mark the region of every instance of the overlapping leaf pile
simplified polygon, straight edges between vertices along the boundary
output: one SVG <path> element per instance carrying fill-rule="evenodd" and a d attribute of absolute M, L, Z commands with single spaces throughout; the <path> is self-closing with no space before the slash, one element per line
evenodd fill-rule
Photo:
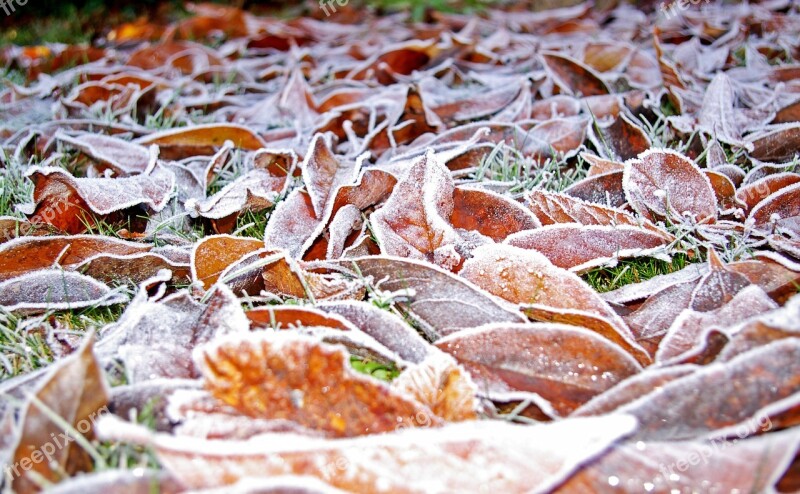
<path fill-rule="evenodd" d="M 694 6 L 664 18 L 622 6 L 604 11 L 585 5 L 542 13 L 490 11 L 481 17 L 437 14 L 425 25 L 348 10 L 335 17 L 280 21 L 221 6 L 194 5 L 194 17 L 169 26 L 139 22 L 110 31 L 105 47 L 52 46 L 5 49 L 2 60 L 30 76 L 29 84 L 0 91 L 4 187 L 28 183 L 30 195 L 0 219 L 0 303 L 22 331 L 45 331 L 56 355 L 66 355 L 49 367 L 4 381 L 0 450 L 9 461 L 5 484 L 23 494 L 55 482 L 57 492 L 107 492 L 110 485 L 175 492 L 568 492 L 795 491 L 800 485 L 800 296 L 800 173 L 799 16 L 796 5 L 778 0 L 760 4 Z M 587 273 L 652 257 L 668 264 L 675 256 L 692 261 L 682 269 L 601 293 L 587 283 Z M 105 470 L 103 457 L 93 448 L 101 439 L 152 447 L 163 470 Z M 81 340 L 48 315 L 98 306 L 125 307 L 118 319 Z M 385 381 L 355 370 L 351 361 L 382 365 Z M 146 407 L 154 407 L 154 431 L 130 422 Z M 79 438 L 41 459 L 65 429 Z M 97 430 L 84 426 L 100 414 Z"/>

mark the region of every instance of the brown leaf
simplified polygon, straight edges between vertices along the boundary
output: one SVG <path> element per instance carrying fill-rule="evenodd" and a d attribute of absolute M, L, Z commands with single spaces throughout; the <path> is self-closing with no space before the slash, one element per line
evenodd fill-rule
<path fill-rule="evenodd" d="M 402 365 L 406 364 L 400 356 L 361 330 L 344 318 L 333 314 L 327 314 L 315 308 L 295 306 L 276 306 L 272 307 L 260 307 L 248 311 L 247 316 L 253 328 L 263 328 L 292 330 L 296 333 L 315 337 L 326 343 L 344 345 L 351 353 L 361 356 L 366 359 L 391 365 Z"/>
<path fill-rule="evenodd" d="M 300 258 L 313 243 L 314 237 L 322 221 L 316 217 L 310 195 L 301 189 L 296 189 L 288 195 L 284 201 L 280 202 L 272 213 L 265 229 L 264 242 L 270 248 L 286 249 L 293 258 Z"/>
<path fill-rule="evenodd" d="M 563 191 L 564 194 L 589 202 L 604 205 L 613 208 L 619 208 L 626 204 L 627 200 L 623 186 L 623 171 L 612 171 L 588 177 L 573 184 Z"/>
<path fill-rule="evenodd" d="M 768 231 L 774 229 L 787 231 L 794 235 L 800 235 L 800 182 L 776 191 L 760 202 L 751 210 L 748 220 L 753 222 L 756 227 Z"/>
<path fill-rule="evenodd" d="M 728 176 L 715 170 L 704 170 L 703 173 L 707 176 L 714 191 L 718 207 L 722 211 L 729 212 L 742 205 L 736 200 L 736 188 L 734 184 Z"/>
<path fill-rule="evenodd" d="M 222 61 L 213 54 L 211 49 L 199 44 L 183 41 L 166 41 L 162 43 L 143 47 L 132 53 L 127 61 L 127 65 L 144 69 L 160 69 L 170 65 L 185 74 L 195 73 L 199 65 L 220 65 Z"/>
<path fill-rule="evenodd" d="M 773 298 L 777 303 L 782 304 L 788 299 L 797 293 L 796 287 L 800 277 L 800 273 L 789 269 L 769 258 L 761 258 L 757 256 L 757 259 L 732 263 L 727 265 L 728 269 L 743 276 L 751 283 L 758 286 Z"/>
<path fill-rule="evenodd" d="M 596 396 L 573 411 L 570 416 L 575 417 L 605 415 L 611 413 L 623 405 L 630 403 L 660 388 L 665 384 L 688 375 L 696 371 L 699 366 L 689 364 L 660 367 L 654 366 L 645 368 L 642 372 L 631 376 L 617 384 L 608 390 Z"/>
<path fill-rule="evenodd" d="M 557 413 L 563 416 L 620 381 L 640 371 L 641 367 L 635 360 L 616 345 L 594 332 L 572 326 L 548 323 L 532 324 L 496 324 L 459 332 L 437 341 L 436 346 L 452 355 L 470 372 L 482 392 L 500 399 L 508 393 L 523 391 L 535 393 L 550 402 Z"/>
<path fill-rule="evenodd" d="M 273 206 L 281 194 L 288 188 L 290 181 L 289 176 L 273 176 L 268 172 L 260 169 L 250 170 L 250 171 L 228 184 L 212 196 L 198 201 L 192 198 L 186 201 L 185 207 L 193 217 L 202 217 L 214 220 L 224 220 L 229 221 L 230 216 L 234 218 L 244 211 L 260 211 Z"/>
<path fill-rule="evenodd" d="M 451 122 L 466 122 L 482 118 L 488 118 L 510 105 L 525 87 L 521 84 L 510 83 L 497 88 L 489 87 L 479 92 L 474 92 L 465 97 L 450 100 L 446 102 L 432 106 L 431 110 L 443 120 Z"/>
<path fill-rule="evenodd" d="M 770 492 L 792 460 L 797 451 L 800 439 L 795 431 L 784 431 L 745 440 L 735 439 L 725 440 L 665 442 L 650 441 L 621 444 L 595 462 L 583 469 L 557 489 L 555 493 L 588 492 L 609 485 L 617 492 L 636 493 L 647 491 L 662 492 L 680 492 L 697 490 L 698 486 L 726 492 Z"/>
<path fill-rule="evenodd" d="M 179 256 L 173 255 L 171 250 L 154 251 L 123 255 L 101 253 L 87 259 L 75 267 L 75 270 L 105 283 L 111 283 L 128 282 L 138 284 L 155 275 L 162 270 L 169 270 L 176 283 L 189 283 L 191 279 L 191 267 L 188 253 L 181 250 Z"/>
<path fill-rule="evenodd" d="M 733 84 L 730 77 L 722 72 L 718 72 L 705 90 L 702 106 L 698 114 L 699 127 L 719 141 L 736 146 L 744 146 L 742 139 L 742 123 L 734 106 L 736 96 Z"/>
<path fill-rule="evenodd" d="M 598 124 L 596 128 L 592 126 L 592 135 L 595 146 L 601 153 L 607 154 L 610 159 L 628 160 L 636 157 L 651 148 L 651 141 L 642 128 L 630 120 L 625 114 L 623 112 L 608 125 Z M 598 131 L 599 135 L 595 136 Z"/>
<path fill-rule="evenodd" d="M 785 172 L 766 176 L 749 184 L 743 184 L 736 193 L 736 199 L 742 202 L 746 206 L 745 212 L 749 213 L 755 206 L 772 194 L 786 187 L 800 182 L 800 174 Z"/>
<path fill-rule="evenodd" d="M 300 299 L 308 299 L 312 301 L 358 299 L 363 298 L 365 289 L 360 280 L 350 278 L 336 272 L 326 274 L 322 274 L 306 270 L 284 252 L 279 252 L 272 256 L 275 260 L 264 266 L 261 274 L 264 282 L 264 289 L 268 292 L 282 297 Z"/>
<path fill-rule="evenodd" d="M 416 363 L 420 363 L 430 355 L 432 347 L 418 332 L 399 317 L 385 310 L 380 309 L 369 303 L 351 300 L 336 302 L 325 302 L 317 306 L 321 310 L 333 314 L 338 314 L 405 360 Z"/>
<path fill-rule="evenodd" d="M 403 371 L 392 383 L 391 387 L 395 390 L 414 397 L 418 402 L 428 406 L 435 415 L 448 422 L 454 422 L 477 419 L 478 403 L 476 397 L 478 389 L 465 369 L 459 365 L 451 357 L 438 353 L 432 353 L 422 362 Z"/>
<path fill-rule="evenodd" d="M 557 153 L 561 153 L 565 156 L 570 157 L 576 154 L 585 139 L 588 128 L 589 120 L 582 117 L 575 117 L 573 118 L 557 118 L 536 124 L 529 132 L 526 137 L 543 141 Z"/>
<path fill-rule="evenodd" d="M 55 364 L 39 384 L 33 395 L 37 401 L 30 400 L 22 415 L 20 436 L 14 449 L 13 463 L 5 473 L 11 474 L 11 485 L 16 492 L 40 492 L 40 485 L 30 472 L 34 472 L 48 481 L 53 482 L 59 481 L 63 472 L 72 475 L 78 472 L 92 470 L 92 458 L 77 444 L 73 443 L 74 437 L 67 438 L 76 431 L 90 439 L 94 436 L 93 426 L 95 422 L 107 409 L 109 391 L 102 371 L 93 353 L 94 333 L 88 336 L 77 352 Z M 57 415 L 72 427 L 74 431 L 65 431 L 49 417 L 48 412 Z"/>
<path fill-rule="evenodd" d="M 31 222 L 41 222 L 49 224 L 69 233 L 81 233 L 87 229 L 87 224 L 92 224 L 90 213 L 105 216 L 135 206 L 144 205 L 157 212 L 165 207 L 171 195 L 175 182 L 175 175 L 165 169 L 158 167 L 151 174 L 120 178 L 76 178 L 60 168 L 50 167 L 31 167 L 27 173 L 35 185 L 33 197 L 37 207 L 30 217 Z"/>
<path fill-rule="evenodd" d="M 406 493 L 429 492 L 433 484 L 457 492 L 470 492 L 479 484 L 496 492 L 547 491 L 560 484 L 582 465 L 591 461 L 635 428 L 634 422 L 624 415 L 599 418 L 575 419 L 533 427 L 510 424 L 503 421 L 470 421 L 431 430 L 409 430 L 397 435 L 379 434 L 345 440 L 293 439 L 290 443 L 277 436 L 250 442 L 216 441 L 194 441 L 191 448 L 185 447 L 186 438 L 156 436 L 153 440 L 160 462 L 187 486 L 197 488 L 230 485 L 245 477 L 267 478 L 290 474 L 298 474 L 319 479 L 327 484 L 347 492 L 376 492 L 383 489 Z M 107 421 L 104 428 L 107 437 L 130 436 L 135 433 L 116 421 Z M 487 462 L 497 467 L 487 469 Z M 538 468 L 530 468 L 532 460 Z"/>
<path fill-rule="evenodd" d="M 617 412 L 634 414 L 639 421 L 640 426 L 634 437 L 643 440 L 679 440 L 714 435 L 721 437 L 736 430 L 746 429 L 746 434 L 755 434 L 762 431 L 752 426 L 754 420 L 760 421 L 797 405 L 797 392 L 800 385 L 797 368 L 800 363 L 800 342 L 795 339 L 785 339 L 741 355 L 727 362 L 704 367 L 694 373 L 666 384 L 656 391 L 620 408 Z"/>
<path fill-rule="evenodd" d="M 0 245 L 0 281 L 32 271 L 49 268 L 56 264 L 68 269 L 73 269 L 82 263 L 99 255 L 109 255 L 122 256 L 145 253 L 152 249 L 152 245 L 135 243 L 104 236 L 92 235 L 75 235 L 71 236 L 22 237 Z"/>
<path fill-rule="evenodd" d="M 191 359 L 191 352 L 196 346 L 209 341 L 220 335 L 248 331 L 249 323 L 235 295 L 225 285 L 217 285 L 211 293 L 205 306 L 192 299 L 185 290 L 165 297 L 163 283 L 169 279 L 163 273 L 142 283 L 136 296 L 119 319 L 104 329 L 104 337 L 95 349 L 104 365 L 110 367 L 120 361 L 124 364 L 126 379 L 132 386 L 159 378 L 173 378 L 194 379 L 201 375 Z M 148 295 L 149 287 L 155 288 L 153 296 Z"/>
<path fill-rule="evenodd" d="M 660 232 L 667 237 L 667 234 L 645 220 L 638 219 L 625 211 L 592 203 L 564 194 L 549 192 L 535 188 L 525 196 L 525 203 L 543 225 L 566 223 L 577 223 L 588 226 L 593 225 L 603 226 L 622 225 L 627 225 L 644 228 L 654 232 Z"/>
<path fill-rule="evenodd" d="M 609 93 L 609 89 L 599 76 L 592 70 L 570 57 L 561 55 L 554 53 L 545 53 L 541 55 L 547 66 L 553 73 L 562 85 L 574 94 L 578 94 L 584 96 L 603 95 Z"/>
<path fill-rule="evenodd" d="M 752 144 L 753 148 L 749 155 L 761 161 L 780 162 L 791 160 L 796 154 L 797 150 L 800 146 L 800 124 L 794 123 L 776 125 L 759 132 L 748 135 L 747 140 Z"/>
<path fill-rule="evenodd" d="M 394 391 L 387 385 L 377 380 L 356 373 L 347 365 L 348 357 L 340 348 L 319 343 L 313 339 L 286 332 L 259 332 L 218 340 L 196 352 L 196 361 L 203 371 L 205 386 L 218 399 L 250 417 L 289 420 L 336 437 L 345 437 L 393 431 L 399 427 L 438 426 L 442 420 L 432 414 L 430 409 Z M 417 417 L 425 417 L 424 422 Z"/>
<path fill-rule="evenodd" d="M 230 124 L 203 124 L 185 128 L 171 129 L 147 135 L 134 141 L 139 144 L 146 145 L 154 144 L 159 146 L 161 157 L 165 159 L 178 159 L 200 155 L 212 155 L 228 140 L 232 141 L 235 147 L 248 150 L 256 150 L 267 147 L 262 139 L 245 126 Z"/>
<path fill-rule="evenodd" d="M 746 319 L 773 310 L 779 307 L 761 289 L 755 286 L 750 286 L 740 291 L 729 301 L 717 309 L 705 312 L 694 311 L 690 309 L 684 310 L 674 321 L 661 341 L 656 356 L 656 362 L 662 363 L 679 359 L 701 348 L 709 328 L 725 329 Z"/>
<path fill-rule="evenodd" d="M 640 362 L 649 362 L 649 358 L 635 342 L 630 331 L 622 320 L 595 291 L 576 275 L 553 265 L 547 258 L 537 252 L 506 245 L 494 245 L 476 249 L 474 257 L 466 262 L 459 275 L 493 294 L 515 303 L 523 305 L 523 310 L 535 319 L 573 324 L 594 330 L 628 351 Z"/>
<path fill-rule="evenodd" d="M 512 307 L 465 280 L 430 264 L 408 259 L 377 257 L 358 258 L 339 262 L 341 266 L 355 270 L 363 277 L 371 277 L 376 282 L 380 281 L 380 290 L 387 292 L 395 292 L 403 297 L 395 301 L 414 319 L 432 340 L 462 329 L 475 327 L 494 322 L 524 322 L 524 317 Z"/>
<path fill-rule="evenodd" d="M 56 133 L 55 138 L 78 149 L 93 159 L 102 163 L 101 170 L 107 167 L 111 169 L 119 176 L 133 175 L 145 172 L 150 162 L 150 153 L 146 147 L 117 138 L 100 134 L 84 133 L 72 136 L 60 131 Z"/>
<path fill-rule="evenodd" d="M 207 290 L 218 281 L 219 277 L 227 268 L 247 255 L 263 248 L 265 244 L 257 239 L 238 237 L 227 235 L 215 235 L 205 237 L 195 244 L 191 254 L 192 277 L 194 281 L 200 282 L 203 288 Z"/>
<path fill-rule="evenodd" d="M 537 251 L 547 257 L 554 265 L 580 273 L 595 267 L 615 262 L 619 259 L 633 257 L 665 255 L 663 247 L 669 243 L 669 237 L 665 234 L 628 225 L 612 226 L 565 224 L 557 224 L 518 233 L 507 238 L 505 243 L 513 246 Z"/>
<path fill-rule="evenodd" d="M 625 163 L 623 184 L 628 201 L 638 212 L 646 217 L 670 218 L 677 221 L 685 221 L 685 214 L 697 222 L 714 222 L 716 217 L 716 199 L 709 180 L 693 162 L 679 153 L 666 149 L 652 149 Z"/>
<path fill-rule="evenodd" d="M 258 307 L 246 312 L 246 316 L 250 320 L 252 328 L 260 328 L 287 329 L 295 327 L 314 326 L 321 326 L 348 331 L 352 328 L 347 321 L 334 315 L 330 316 L 319 310 L 309 307 L 277 306 L 273 307 Z"/>
<path fill-rule="evenodd" d="M 708 312 L 719 308 L 733 299 L 736 294 L 748 286 L 750 282 L 746 277 L 728 268 L 719 258 L 714 249 L 709 249 L 708 254 L 709 271 L 701 278 L 692 292 L 689 308 L 702 312 Z"/>
<path fill-rule="evenodd" d="M 454 229 L 448 222 L 454 207 L 453 195 L 454 185 L 449 170 L 430 153 L 426 155 L 414 164 L 408 172 L 407 176 L 396 185 L 391 195 L 382 208 L 373 213 L 370 217 L 373 230 L 383 253 L 391 255 L 429 261 L 451 270 L 461 264 L 462 258 L 455 248 L 458 237 Z"/>
<path fill-rule="evenodd" d="M 322 134 L 316 134 L 310 145 L 309 150 L 302 165 L 303 178 L 317 218 L 322 219 L 331 205 L 336 192 L 339 187 L 355 182 L 359 172 L 359 166 L 355 163 L 335 156 L 331 150 L 331 142 Z"/>
<path fill-rule="evenodd" d="M 453 194 L 453 200 L 454 206 L 450 221 L 453 227 L 477 232 L 498 242 L 502 241 L 508 236 L 519 231 L 537 228 L 542 225 L 522 205 L 503 196 L 484 190 L 461 187 L 456 187 Z"/>
<path fill-rule="evenodd" d="M 42 312 L 49 310 L 70 310 L 88 307 L 113 305 L 126 302 L 128 298 L 118 290 L 113 290 L 97 280 L 77 273 L 55 269 L 46 269 L 34 271 L 0 282 L 0 305 L 7 311 Z"/>

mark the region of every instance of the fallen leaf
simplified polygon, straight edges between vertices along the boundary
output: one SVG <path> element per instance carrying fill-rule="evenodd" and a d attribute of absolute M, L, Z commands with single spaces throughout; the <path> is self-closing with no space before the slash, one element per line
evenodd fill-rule
<path fill-rule="evenodd" d="M 520 232 L 510 236 L 504 242 L 509 245 L 537 251 L 547 257 L 554 265 L 580 273 L 601 265 L 614 263 L 619 259 L 648 256 L 663 257 L 666 246 L 670 240 L 668 235 L 655 231 L 627 225 L 614 225 L 608 226 L 568 224 L 547 225 L 538 229 Z"/>
<path fill-rule="evenodd" d="M 393 431 L 400 427 L 415 427 L 438 426 L 442 422 L 428 408 L 405 396 L 397 393 L 380 381 L 355 373 L 347 364 L 347 355 L 339 348 L 319 343 L 313 339 L 285 332 L 260 332 L 218 340 L 196 352 L 196 361 L 203 371 L 205 387 L 218 399 L 250 417 L 289 420 L 336 437 L 345 437 Z"/>
<path fill-rule="evenodd" d="M 76 433 L 90 439 L 94 436 L 94 424 L 108 409 L 109 390 L 102 371 L 92 351 L 95 338 L 92 332 L 85 340 L 77 352 L 54 365 L 38 385 L 21 416 L 19 438 L 14 448 L 13 463 L 6 472 L 11 480 L 11 485 L 16 492 L 38 492 L 42 490 L 32 472 L 50 482 L 57 482 L 65 472 L 69 475 L 92 469 L 92 459 L 89 453 L 82 449 L 78 443 L 73 444 Z M 52 420 L 51 415 L 59 416 L 73 430 L 64 430 L 59 423 Z"/>
<path fill-rule="evenodd" d="M 413 165 L 406 177 L 398 182 L 386 203 L 370 217 L 373 230 L 383 253 L 390 255 L 430 261 L 449 270 L 461 265 L 462 255 L 454 248 L 458 238 L 456 232 L 448 222 L 454 207 L 453 195 L 454 185 L 448 169 L 431 154 L 428 154 Z"/>
<path fill-rule="evenodd" d="M 495 245 L 476 249 L 474 257 L 466 262 L 459 275 L 495 295 L 517 304 L 521 304 L 523 311 L 534 319 L 572 324 L 592 329 L 629 352 L 641 363 L 649 363 L 649 358 L 641 347 L 636 344 L 630 331 L 622 320 L 595 291 L 576 275 L 553 265 L 546 257 L 537 252 L 506 245 Z"/>
<path fill-rule="evenodd" d="M 669 218 L 675 221 L 684 221 L 687 217 L 696 222 L 714 222 L 716 218 L 716 199 L 709 180 L 695 164 L 679 153 L 664 149 L 652 149 L 625 163 L 623 185 L 628 202 L 641 214 L 647 217 Z"/>
<path fill-rule="evenodd" d="M 318 478 L 329 485 L 352 492 L 373 492 L 382 486 L 395 491 L 422 492 L 431 488 L 432 483 L 461 492 L 472 490 L 477 485 L 485 485 L 488 489 L 500 491 L 534 490 L 547 491 L 562 483 L 581 465 L 600 455 L 614 443 L 635 429 L 635 424 L 627 415 L 586 419 L 576 419 L 534 427 L 515 425 L 500 421 L 472 421 L 430 430 L 408 430 L 398 435 L 375 435 L 332 442 L 323 440 L 294 438 L 291 445 L 279 441 L 225 442 L 156 436 L 152 441 L 162 464 L 179 479 L 194 488 L 229 485 L 244 477 L 269 477 L 292 473 L 299 473 Z M 101 425 L 106 437 L 116 437 L 127 431 L 124 424 L 108 421 Z M 484 468 L 489 457 L 497 469 Z M 538 469 L 530 469 L 531 458 L 536 458 Z M 474 473 L 466 478 L 465 471 Z M 129 431 L 127 437 L 136 433 Z"/>
<path fill-rule="evenodd" d="M 34 271 L 0 282 L 0 305 L 7 311 L 42 312 L 49 310 L 70 310 L 88 307 L 107 306 L 126 302 L 129 298 L 118 290 L 114 290 L 94 279 L 77 273 L 55 269 L 44 269 L 38 271 Z"/>
<path fill-rule="evenodd" d="M 481 392 L 489 396 L 502 399 L 508 392 L 523 391 L 535 393 L 550 402 L 557 413 L 564 416 L 593 397 L 612 387 L 616 383 L 640 371 L 641 367 L 633 358 L 616 345 L 594 332 L 578 327 L 549 323 L 511 325 L 501 324 L 483 326 L 449 335 L 436 343 L 437 347 L 454 356 L 469 372 L 476 381 Z"/>
<path fill-rule="evenodd" d="M 379 287 L 383 291 L 404 296 L 396 301 L 422 328 L 429 337 L 434 340 L 462 329 L 475 327 L 494 322 L 524 322 L 524 317 L 512 307 L 462 278 L 429 264 L 409 259 L 378 257 L 365 257 L 339 261 L 343 267 L 353 269 L 358 276 L 371 277 L 374 282 L 380 281 Z"/>

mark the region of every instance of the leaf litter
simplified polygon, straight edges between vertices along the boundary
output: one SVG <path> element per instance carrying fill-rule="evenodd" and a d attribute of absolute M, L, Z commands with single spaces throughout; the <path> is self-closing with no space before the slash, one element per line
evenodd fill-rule
<path fill-rule="evenodd" d="M 0 367 L 3 371 L 0 456 L 10 462 L 3 483 L 17 492 L 106 492 L 111 484 L 138 492 L 154 486 L 165 492 L 553 492 L 795 491 L 800 486 L 797 346 L 800 269 L 800 182 L 796 70 L 800 14 L 788 1 L 692 7 L 665 15 L 613 2 L 543 11 L 486 9 L 480 15 L 428 12 L 423 21 L 342 7 L 332 17 L 315 8 L 305 17 L 286 21 L 223 5 L 188 5 L 188 17 L 172 24 L 158 17 L 114 28 L 97 46 L 6 47 L 0 58 L 25 80 L 0 89 Z M 63 431 L 75 439 L 51 454 L 51 439 Z M 613 280 L 607 293 L 590 283 L 596 273 Z M 118 461 L 109 450 L 133 454 L 138 462 Z M 645 269 L 655 258 L 667 271 Z"/>

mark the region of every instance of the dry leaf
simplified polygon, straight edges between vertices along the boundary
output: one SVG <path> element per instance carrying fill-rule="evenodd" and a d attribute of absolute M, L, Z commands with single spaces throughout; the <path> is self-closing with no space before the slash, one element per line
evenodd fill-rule
<path fill-rule="evenodd" d="M 437 346 L 455 357 L 470 373 L 477 382 L 479 389 L 490 397 L 502 399 L 505 394 L 520 391 L 532 392 L 549 401 L 557 413 L 564 416 L 593 397 L 612 387 L 618 382 L 642 370 L 635 360 L 616 345 L 591 331 L 567 325 L 538 323 L 523 325 L 496 324 L 458 332 L 438 341 Z"/>
<path fill-rule="evenodd" d="M 224 338 L 204 347 L 196 353 L 196 361 L 203 371 L 205 385 L 216 398 L 251 417 L 289 420 L 336 437 L 346 437 L 392 431 L 400 427 L 423 427 L 440 425 L 442 421 L 427 408 L 405 395 L 394 392 L 385 384 L 372 378 L 358 374 L 349 368 L 346 354 L 339 348 L 319 343 L 313 339 L 285 332 L 259 332 L 233 338 Z M 417 417 L 426 417 L 423 423 Z"/>

